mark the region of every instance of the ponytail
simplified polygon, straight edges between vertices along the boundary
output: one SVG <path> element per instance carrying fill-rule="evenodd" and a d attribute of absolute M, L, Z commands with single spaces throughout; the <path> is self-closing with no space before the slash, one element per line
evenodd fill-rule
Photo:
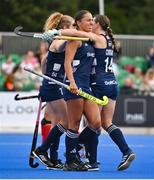
<path fill-rule="evenodd" d="M 110 38 L 114 47 L 114 51 L 117 52 L 116 42 L 113 36 L 112 29 L 109 27 L 107 27 L 106 33 L 107 31 L 108 35 Z"/>

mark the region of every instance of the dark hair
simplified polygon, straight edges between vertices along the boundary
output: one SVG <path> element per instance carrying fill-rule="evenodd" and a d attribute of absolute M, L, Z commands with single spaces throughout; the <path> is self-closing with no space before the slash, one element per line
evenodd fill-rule
<path fill-rule="evenodd" d="M 88 10 L 81 10 L 77 12 L 74 17 L 75 21 L 74 25 L 77 26 L 77 21 L 79 21 L 83 18 L 85 14 L 90 13 Z"/>
<path fill-rule="evenodd" d="M 118 52 L 117 51 L 116 44 L 115 40 L 113 36 L 112 29 L 110 27 L 110 21 L 108 17 L 104 15 L 96 15 L 95 18 L 95 22 L 100 24 L 101 28 L 105 31 L 106 31 L 109 36 L 110 37 L 114 47 L 114 51 Z"/>

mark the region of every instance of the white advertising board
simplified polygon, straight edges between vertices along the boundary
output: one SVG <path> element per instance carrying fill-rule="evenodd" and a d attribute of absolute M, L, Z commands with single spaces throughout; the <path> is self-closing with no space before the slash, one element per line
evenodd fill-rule
<path fill-rule="evenodd" d="M 33 99 L 29 99 L 25 100 L 15 101 L 14 98 L 17 93 L 22 97 L 23 96 L 27 96 L 36 95 L 39 93 L 36 91 L 32 91 L 34 92 L 0 92 L 0 132 L 12 131 L 19 132 L 17 131 L 24 132 L 31 132 L 34 128 L 37 116 L 37 113 L 39 102 L 37 98 Z M 41 119 L 43 115 L 43 110 L 41 113 Z"/>

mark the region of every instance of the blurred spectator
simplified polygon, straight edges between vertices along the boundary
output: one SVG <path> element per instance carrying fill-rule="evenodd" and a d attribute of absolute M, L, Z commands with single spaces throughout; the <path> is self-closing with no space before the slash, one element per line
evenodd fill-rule
<path fill-rule="evenodd" d="M 124 70 L 128 71 L 130 73 L 134 73 L 135 67 L 133 64 L 128 64 L 130 65 L 125 65 L 124 68 Z"/>
<path fill-rule="evenodd" d="M 36 53 L 35 55 L 37 58 L 40 65 L 41 65 L 41 63 L 42 59 L 46 56 L 48 47 L 46 42 L 42 41 L 41 40 L 39 48 Z"/>
<path fill-rule="evenodd" d="M 32 51 L 28 51 L 23 60 L 22 60 L 20 65 L 16 65 L 9 56 L 6 61 L 7 62 L 3 63 L 2 71 L 5 77 L 3 78 L 4 80 L 2 84 L 1 82 L 1 86 L 4 90 L 9 91 L 15 91 L 13 90 L 20 91 L 27 91 L 36 89 L 38 90 L 40 86 L 42 79 L 41 79 L 37 76 L 32 74 L 25 71 L 24 72 L 24 67 L 26 66 L 39 73 L 41 73 L 41 68 L 36 57 L 34 56 L 34 52 Z"/>
<path fill-rule="evenodd" d="M 38 59 L 34 56 L 34 52 L 30 50 L 31 51 L 28 51 L 21 63 L 21 67 L 24 68 L 25 66 L 33 70 L 34 70 L 35 67 L 38 66 L 39 62 L 38 64 Z"/>
<path fill-rule="evenodd" d="M 7 75 L 7 77 L 4 83 L 4 89 L 7 91 L 14 91 L 15 90 L 14 85 L 14 75 L 18 68 L 18 66 L 15 66 L 11 73 Z"/>
<path fill-rule="evenodd" d="M 123 94 L 131 94 L 136 95 L 137 91 L 138 91 L 136 85 L 135 86 L 135 81 L 134 77 L 130 75 L 130 76 L 125 79 L 124 86 L 121 88 L 120 93 Z"/>
<path fill-rule="evenodd" d="M 117 51 L 114 52 L 113 61 L 118 64 L 119 59 L 122 53 L 122 50 L 120 41 L 117 41 L 116 43 L 116 47 Z"/>
<path fill-rule="evenodd" d="M 154 68 L 154 43 L 153 43 L 149 50 L 148 58 L 150 63 L 151 67 Z"/>
<path fill-rule="evenodd" d="M 7 77 L 5 82 L 4 83 L 4 89 L 7 91 L 14 91 L 14 77 L 13 72 L 11 75 L 10 73 Z"/>
<path fill-rule="evenodd" d="M 119 74 L 119 68 L 118 64 L 117 64 L 113 62 L 112 65 L 114 74 L 116 75 L 114 76 L 118 76 Z"/>
<path fill-rule="evenodd" d="M 141 68 L 137 67 L 138 68 L 135 68 L 134 72 L 135 82 L 136 88 L 137 86 L 139 90 L 141 86 L 142 86 L 144 78 L 144 76 Z"/>
<path fill-rule="evenodd" d="M 14 69 L 16 65 L 12 60 L 10 56 L 8 56 L 6 60 L 6 62 L 2 63 L 2 72 L 7 75 L 8 75 L 12 74 L 13 70 Z"/>
<path fill-rule="evenodd" d="M 148 69 L 144 77 L 144 84 L 142 85 L 142 89 L 141 89 L 144 93 L 146 95 L 150 95 L 150 93 L 154 91 L 154 69 L 153 68 L 149 68 L 151 69 Z"/>
<path fill-rule="evenodd" d="M 34 88 L 38 90 L 39 90 L 40 86 L 42 82 L 42 78 L 33 74 L 28 74 L 30 75 L 30 79 L 34 84 Z M 39 64 L 36 66 L 35 66 L 34 70 L 36 73 L 41 74 L 42 72 Z"/>
<path fill-rule="evenodd" d="M 20 91 L 23 90 L 24 86 L 25 86 L 29 83 L 30 79 L 29 78 L 29 74 L 27 73 L 25 73 L 24 69 L 20 66 L 19 66 L 17 71 L 15 72 L 14 77 L 14 87 L 16 91 Z"/>
<path fill-rule="evenodd" d="M 17 91 L 27 91 L 31 90 L 36 89 L 38 90 L 40 86 L 42 79 L 39 79 L 41 78 L 37 76 L 28 72 L 24 71 L 24 70 L 20 65 L 18 69 L 15 73 L 14 76 L 14 89 Z M 38 63 L 37 66 L 35 64 L 35 68 L 33 70 L 36 72 L 41 73 L 40 65 Z"/>
<path fill-rule="evenodd" d="M 38 63 L 38 59 L 34 56 L 34 52 L 32 51 L 28 51 L 21 63 L 18 69 L 14 75 L 14 87 L 16 91 L 27 91 L 35 89 L 39 89 L 39 87 L 41 83 L 40 78 L 37 77 L 37 76 L 30 73 L 24 71 L 24 68 L 25 66 L 35 71 L 40 73 L 41 71 L 40 64 Z"/>

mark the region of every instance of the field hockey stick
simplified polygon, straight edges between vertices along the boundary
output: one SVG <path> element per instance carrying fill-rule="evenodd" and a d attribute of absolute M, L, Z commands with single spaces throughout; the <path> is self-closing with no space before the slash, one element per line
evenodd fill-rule
<path fill-rule="evenodd" d="M 36 33 L 24 32 L 20 31 L 24 28 L 21 26 L 17 26 L 14 30 L 14 31 L 17 35 L 27 37 L 31 37 L 41 39 L 47 41 L 52 41 L 52 39 L 56 39 L 67 40 L 74 40 L 85 41 L 89 41 L 89 38 L 82 37 L 70 36 L 54 36 L 54 37 L 50 35 L 51 34 L 47 32 L 43 33 Z"/>
<path fill-rule="evenodd" d="M 14 98 L 16 101 L 23 100 L 31 99 L 35 98 L 39 98 L 39 96 L 37 95 L 31 96 L 27 96 L 19 97 L 19 94 L 16 94 Z M 45 108 L 47 104 L 44 104 L 41 108 L 42 111 L 44 108 Z"/>
<path fill-rule="evenodd" d="M 95 97 L 85 92 L 80 89 L 79 88 L 78 95 L 79 95 L 96 103 L 99 105 L 104 106 L 102 105 L 107 105 L 109 100 L 108 101 L 108 97 L 107 96 L 103 96 L 102 99 L 102 100 Z M 70 91 L 70 87 L 67 85 L 61 82 L 54 79 L 43 74 L 36 73 L 36 72 L 26 67 L 23 69 L 25 70 L 36 75 L 49 81 L 51 81 L 59 85 L 64 87 L 65 88 Z"/>
<path fill-rule="evenodd" d="M 46 107 L 47 103 L 46 102 L 43 106 L 42 104 L 41 110 L 42 110 Z"/>
<path fill-rule="evenodd" d="M 42 102 L 40 97 L 39 102 L 39 104 L 37 116 L 35 127 L 33 135 L 33 138 L 31 148 L 29 159 L 29 163 L 30 167 L 35 168 L 36 168 L 40 165 L 38 163 L 34 163 L 34 160 L 35 156 L 33 155 L 33 151 L 34 151 L 36 147 L 38 134 L 39 126 L 40 116 L 41 112 L 41 108 Z"/>
<path fill-rule="evenodd" d="M 72 36 L 57 36 L 53 37 L 54 39 L 67 40 L 72 40 L 85 41 L 89 41 L 89 38 L 80 37 Z"/>
<path fill-rule="evenodd" d="M 38 98 L 38 95 L 27 96 L 19 97 L 19 94 L 16 94 L 14 98 L 16 101 L 29 99 Z"/>
<path fill-rule="evenodd" d="M 28 96 L 19 97 L 19 94 L 16 94 L 14 98 L 16 101 L 23 100 L 31 99 L 35 98 L 39 98 L 39 96 L 38 95 Z M 42 111 L 46 106 L 46 104 L 44 104 L 41 108 Z"/>

